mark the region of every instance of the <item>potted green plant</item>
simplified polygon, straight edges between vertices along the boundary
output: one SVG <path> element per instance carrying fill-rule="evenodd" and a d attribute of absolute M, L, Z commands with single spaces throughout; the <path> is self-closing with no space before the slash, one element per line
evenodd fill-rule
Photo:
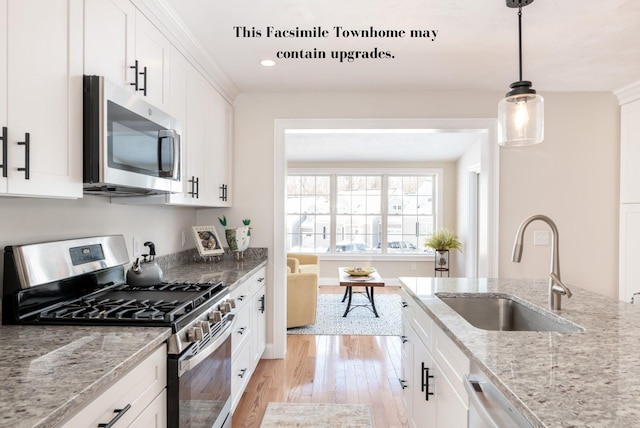
<path fill-rule="evenodd" d="M 448 251 L 456 249 L 454 250 L 462 251 L 462 244 L 458 239 L 457 235 L 445 228 L 437 231 L 424 243 L 424 247 L 433 248 L 436 252 L 436 269 L 439 265 L 444 270 L 448 270 Z"/>

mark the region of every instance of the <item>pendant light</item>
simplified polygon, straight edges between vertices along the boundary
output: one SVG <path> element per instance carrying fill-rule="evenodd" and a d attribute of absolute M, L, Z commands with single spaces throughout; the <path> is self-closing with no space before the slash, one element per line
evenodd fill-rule
<path fill-rule="evenodd" d="M 524 81 L 522 77 L 522 7 L 530 4 L 535 0 L 506 0 L 507 7 L 518 8 L 519 56 L 519 81 L 510 84 L 510 90 L 499 103 L 498 110 L 498 143 L 503 146 L 520 146 L 537 144 L 543 141 L 544 137 L 544 99 L 533 90 L 531 81 Z"/>

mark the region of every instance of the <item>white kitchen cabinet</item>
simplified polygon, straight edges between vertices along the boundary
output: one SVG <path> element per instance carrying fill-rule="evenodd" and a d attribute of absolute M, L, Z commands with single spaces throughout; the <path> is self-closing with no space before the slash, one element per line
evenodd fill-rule
<path fill-rule="evenodd" d="M 640 255 L 640 246 L 638 238 L 640 234 L 640 168 L 637 167 L 640 163 L 640 83 L 629 87 L 617 94 L 621 103 L 620 162 L 620 211 L 619 234 L 619 299 L 629 303 L 635 292 L 640 292 L 640 267 L 636 261 Z"/>
<path fill-rule="evenodd" d="M 166 344 L 163 344 L 148 357 L 131 370 L 85 407 L 60 426 L 66 428 L 97 426 L 108 423 L 121 413 L 116 426 L 143 428 L 153 427 L 162 428 L 166 427 L 166 389 L 167 355 Z"/>
<path fill-rule="evenodd" d="M 620 149 L 620 203 L 640 203 L 640 161 L 640 100 L 637 100 L 621 106 L 621 132 L 620 136 L 621 140 Z"/>
<path fill-rule="evenodd" d="M 129 88 L 133 92 L 146 98 L 149 102 L 157 107 L 165 110 L 169 109 L 169 53 L 172 43 L 128 0 L 85 0 L 85 51 L 84 70 L 85 74 L 100 75 L 123 87 Z"/>
<path fill-rule="evenodd" d="M 232 413 L 236 407 L 265 349 L 266 317 L 265 305 L 261 305 L 262 298 L 265 294 L 265 287 L 266 270 L 264 266 L 248 278 L 231 292 L 231 297 L 236 303 L 235 315 L 232 336 L 232 377 L 231 381 L 232 391 Z"/>
<path fill-rule="evenodd" d="M 76 198 L 82 196 L 82 59 L 83 7 L 82 0 L 0 0 L 0 9 L 7 13 L 0 14 L 0 44 L 0 105 L 0 134 L 4 134 L 0 156 L 0 195 L 9 195 Z"/>
<path fill-rule="evenodd" d="M 446 336 L 438 326 L 434 324 L 423 309 L 419 308 L 415 302 L 403 289 L 401 295 L 403 307 L 402 324 L 401 382 L 403 390 L 402 397 L 412 427 L 442 427 L 451 428 L 466 427 L 468 422 L 468 397 L 464 389 L 463 378 L 470 370 L 470 361 Z"/>
<path fill-rule="evenodd" d="M 640 223 L 640 203 L 638 204 L 621 204 L 620 209 L 620 219 L 619 226 L 620 230 L 619 249 L 619 299 L 630 303 L 633 294 L 640 291 L 640 263 L 637 262 L 640 258 Z"/>

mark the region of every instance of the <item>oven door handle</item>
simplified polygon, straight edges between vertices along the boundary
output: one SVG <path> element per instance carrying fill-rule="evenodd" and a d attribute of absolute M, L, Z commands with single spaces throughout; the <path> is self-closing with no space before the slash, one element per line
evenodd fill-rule
<path fill-rule="evenodd" d="M 203 349 L 191 358 L 179 361 L 178 373 L 178 377 L 180 377 L 186 372 L 194 368 L 208 357 L 219 348 L 222 343 L 231 335 L 231 329 L 232 323 L 230 320 L 213 340 Z"/>

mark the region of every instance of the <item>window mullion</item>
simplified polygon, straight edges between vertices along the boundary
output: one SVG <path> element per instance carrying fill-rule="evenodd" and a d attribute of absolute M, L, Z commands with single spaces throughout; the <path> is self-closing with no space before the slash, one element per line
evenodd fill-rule
<path fill-rule="evenodd" d="M 381 226 L 382 230 L 381 241 L 381 254 L 387 254 L 388 250 L 388 215 L 389 211 L 388 206 L 388 179 L 389 175 L 385 174 L 386 175 L 382 175 L 381 192 Z"/>
<path fill-rule="evenodd" d="M 334 173 L 330 175 L 330 223 L 332 226 L 330 229 L 330 252 L 332 255 L 335 251 L 337 240 L 337 178 L 337 174 Z"/>

